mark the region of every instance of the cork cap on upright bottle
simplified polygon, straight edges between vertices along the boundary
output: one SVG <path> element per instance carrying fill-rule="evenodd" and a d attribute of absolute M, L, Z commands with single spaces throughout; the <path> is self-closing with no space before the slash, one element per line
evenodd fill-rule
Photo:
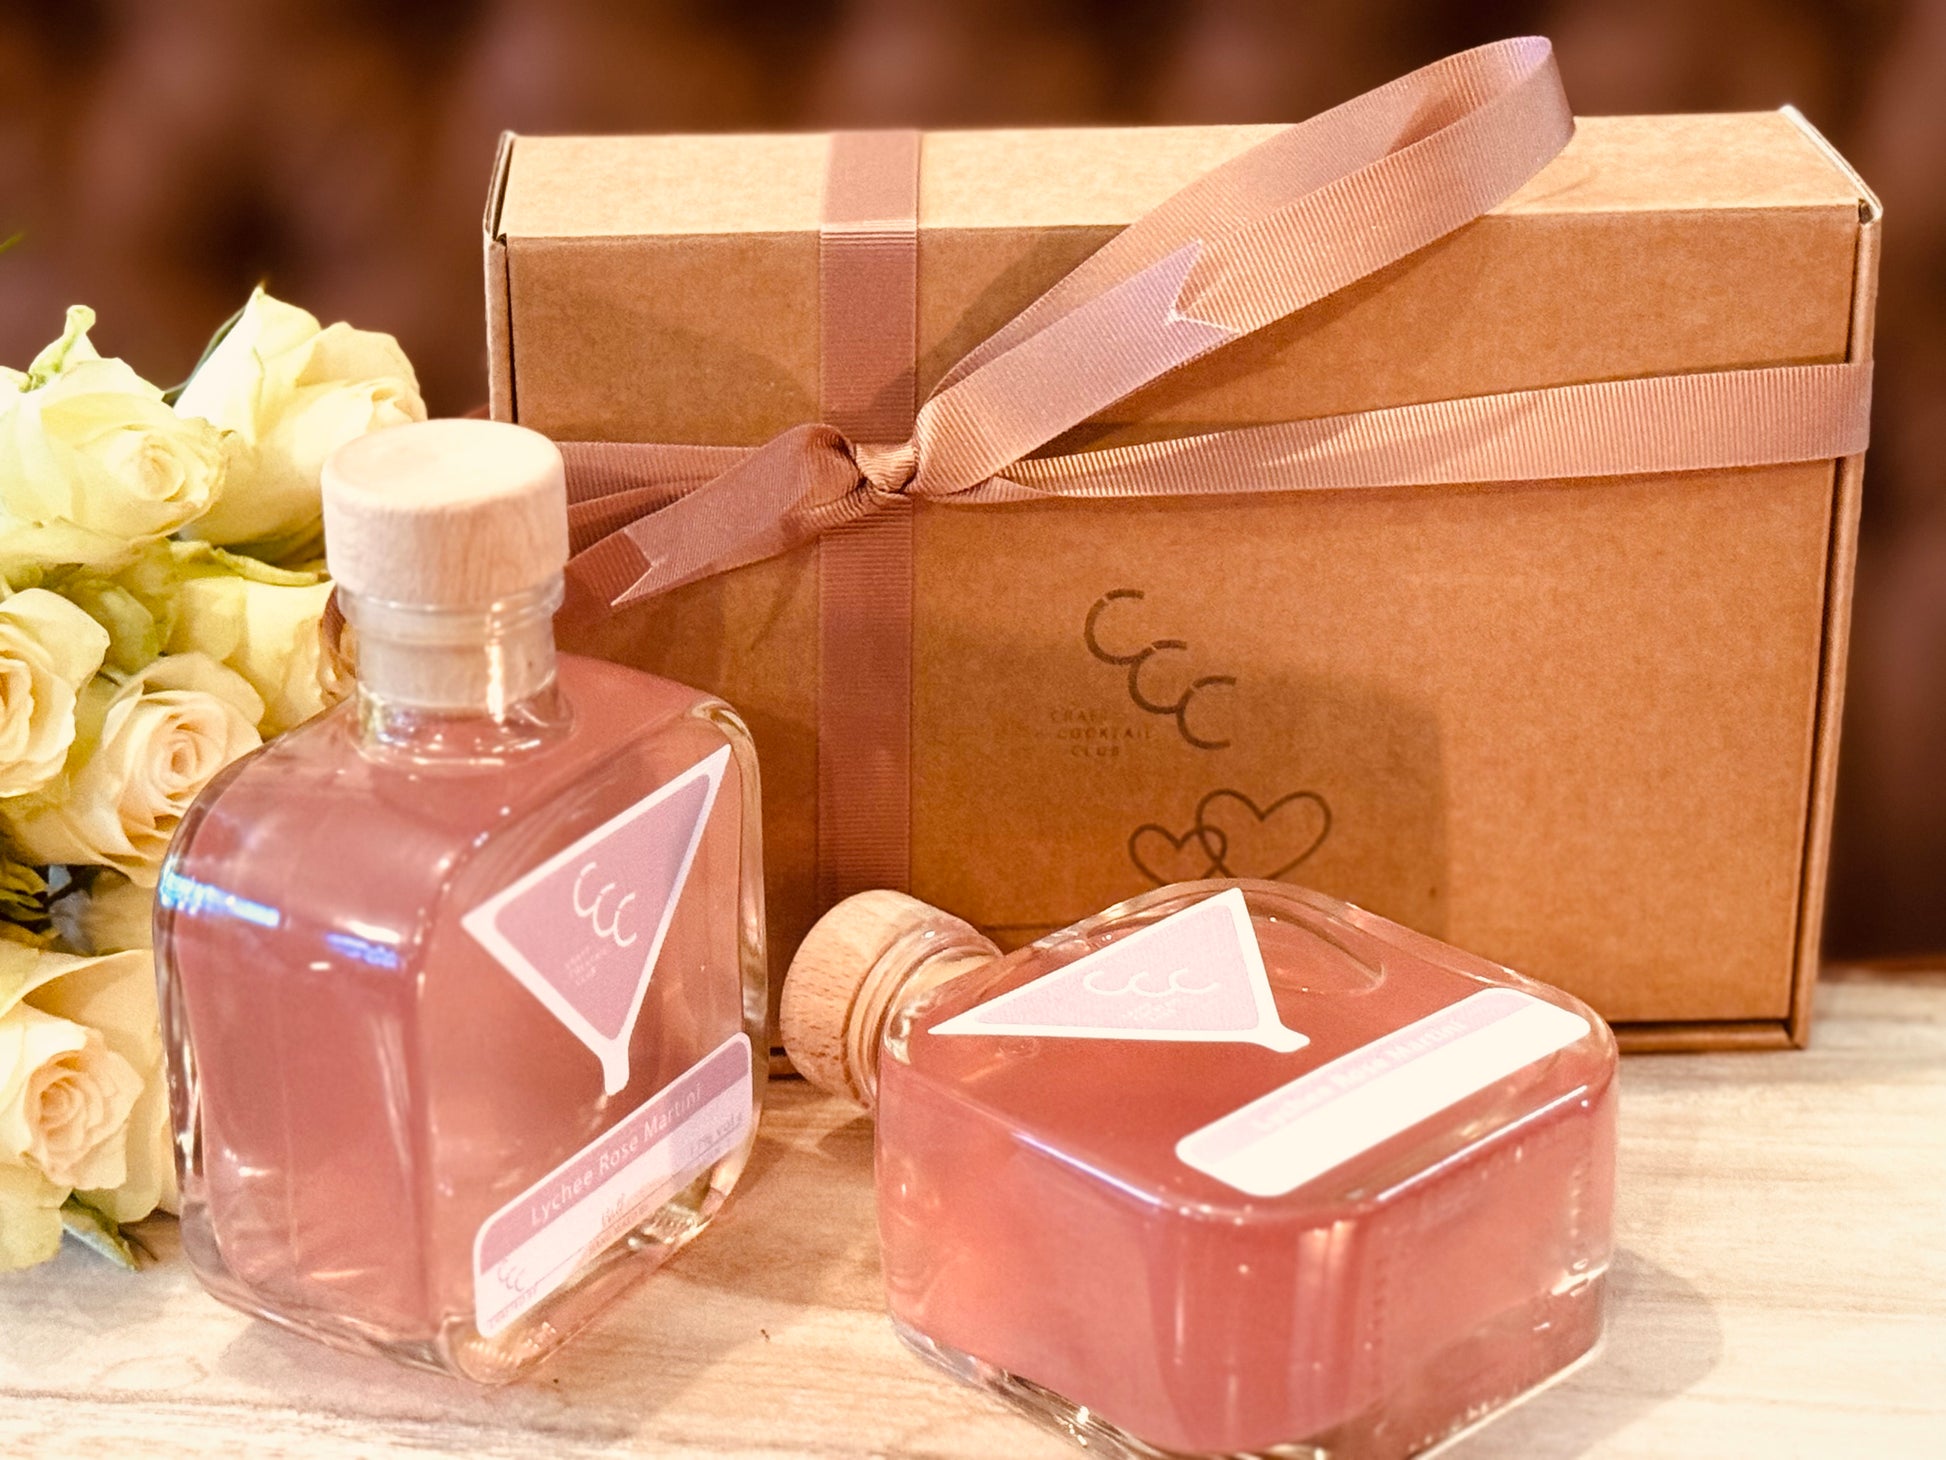
<path fill-rule="evenodd" d="M 333 578 L 352 594 L 427 607 L 477 607 L 540 587 L 561 572 L 568 555 L 565 479 L 560 452 L 547 437 L 519 425 L 475 419 L 448 419 L 401 425 L 355 439 L 333 453 L 322 470 L 322 492 L 328 563 Z"/>
<path fill-rule="evenodd" d="M 778 1029 L 792 1064 L 813 1086 L 870 1107 L 875 1101 L 878 1042 L 894 1002 L 999 956 L 999 950 L 970 924 L 901 892 L 878 890 L 855 894 L 836 905 L 811 929 L 791 961 L 782 992 Z"/>

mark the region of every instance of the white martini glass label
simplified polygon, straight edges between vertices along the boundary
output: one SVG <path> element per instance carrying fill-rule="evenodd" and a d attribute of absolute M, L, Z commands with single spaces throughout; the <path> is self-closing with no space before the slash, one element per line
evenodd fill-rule
<path fill-rule="evenodd" d="M 465 914 L 461 925 L 600 1060 L 606 1094 L 619 1093 L 629 1082 L 629 1044 L 666 934 L 685 884 L 729 758 L 727 746 L 670 781 Z"/>
<path fill-rule="evenodd" d="M 937 1035 L 1017 1035 L 1185 1042 L 1249 1042 L 1283 1053 L 1303 1048 L 1310 1040 L 1281 1023 L 1243 893 L 1234 887 L 1173 914 L 1028 983 L 932 1027 Z"/>

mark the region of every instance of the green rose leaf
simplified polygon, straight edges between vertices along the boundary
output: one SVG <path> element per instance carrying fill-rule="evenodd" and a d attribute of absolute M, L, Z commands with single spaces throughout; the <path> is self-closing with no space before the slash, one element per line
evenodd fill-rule
<path fill-rule="evenodd" d="M 136 1271 L 140 1265 L 136 1250 L 117 1224 L 72 1194 L 60 1208 L 61 1223 L 65 1231 L 99 1254 L 127 1270 Z"/>
<path fill-rule="evenodd" d="M 0 845 L 0 918 L 11 924 L 21 925 L 38 930 L 45 927 L 49 914 L 49 889 L 47 881 L 38 869 L 17 860 L 6 847 Z"/>
<path fill-rule="evenodd" d="M 306 587 L 325 581 L 327 575 L 322 566 L 310 567 L 282 567 L 207 542 L 178 540 L 170 543 L 176 567 L 185 577 L 228 574 L 271 586 Z"/>

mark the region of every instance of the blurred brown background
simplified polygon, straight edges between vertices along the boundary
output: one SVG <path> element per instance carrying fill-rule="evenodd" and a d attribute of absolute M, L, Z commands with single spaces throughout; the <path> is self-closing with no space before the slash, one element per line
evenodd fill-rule
<path fill-rule="evenodd" d="M 434 412 L 459 412 L 484 398 L 478 222 L 497 131 L 648 131 L 1298 119 L 1455 48 L 1520 32 L 1552 35 L 1576 110 L 1586 114 L 1801 106 L 1877 187 L 1889 208 L 1878 343 L 1879 390 L 1859 584 L 1828 946 L 1835 956 L 1946 951 L 1946 498 L 1939 492 L 1946 438 L 1946 0 L 1566 0 L 1433 6 L 1394 0 L 780 0 L 408 0 L 0 0 L 0 239 L 22 235 L 0 261 L 0 361 L 20 367 L 57 330 L 65 303 L 85 300 L 101 312 L 97 342 L 163 384 L 184 374 L 211 330 L 258 280 L 324 316 L 396 332 L 418 367 Z"/>

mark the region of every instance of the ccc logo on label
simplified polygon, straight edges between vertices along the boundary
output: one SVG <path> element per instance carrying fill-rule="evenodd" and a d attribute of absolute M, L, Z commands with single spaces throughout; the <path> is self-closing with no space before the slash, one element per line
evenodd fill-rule
<path fill-rule="evenodd" d="M 1091 654 L 1101 662 L 1126 669 L 1128 696 L 1145 713 L 1172 718 L 1184 742 L 1203 751 L 1227 748 L 1232 740 L 1214 737 L 1208 720 L 1211 710 L 1197 708 L 1209 699 L 1211 691 L 1236 686 L 1236 676 L 1226 674 L 1203 675 L 1192 680 L 1173 702 L 1163 701 L 1148 692 L 1154 676 L 1147 673 L 1152 662 L 1172 654 L 1185 654 L 1190 650 L 1187 641 L 1175 638 L 1154 638 L 1146 647 L 1125 652 L 1104 644 L 1104 621 L 1118 604 L 1141 602 L 1146 595 L 1140 590 L 1123 588 L 1106 593 L 1089 608 L 1084 625 L 1084 643 Z"/>
<path fill-rule="evenodd" d="M 623 932 L 624 915 L 637 897 L 633 892 L 624 894 L 610 906 L 609 901 L 617 886 L 612 882 L 603 883 L 590 898 L 585 885 L 590 882 L 590 874 L 599 875 L 597 863 L 590 861 L 580 868 L 572 887 L 572 906 L 577 916 L 587 922 L 597 937 L 607 940 L 619 949 L 626 949 L 638 940 L 639 934 L 633 931 Z"/>
<path fill-rule="evenodd" d="M 1206 977 L 1200 982 L 1189 982 L 1190 969 L 1179 966 L 1162 976 L 1155 970 L 1143 968 L 1131 973 L 1125 970 L 1097 967 L 1084 976 L 1081 986 L 1088 992 L 1107 998 L 1130 996 L 1146 999 L 1161 999 L 1212 992 L 1217 988 L 1216 982 Z"/>

